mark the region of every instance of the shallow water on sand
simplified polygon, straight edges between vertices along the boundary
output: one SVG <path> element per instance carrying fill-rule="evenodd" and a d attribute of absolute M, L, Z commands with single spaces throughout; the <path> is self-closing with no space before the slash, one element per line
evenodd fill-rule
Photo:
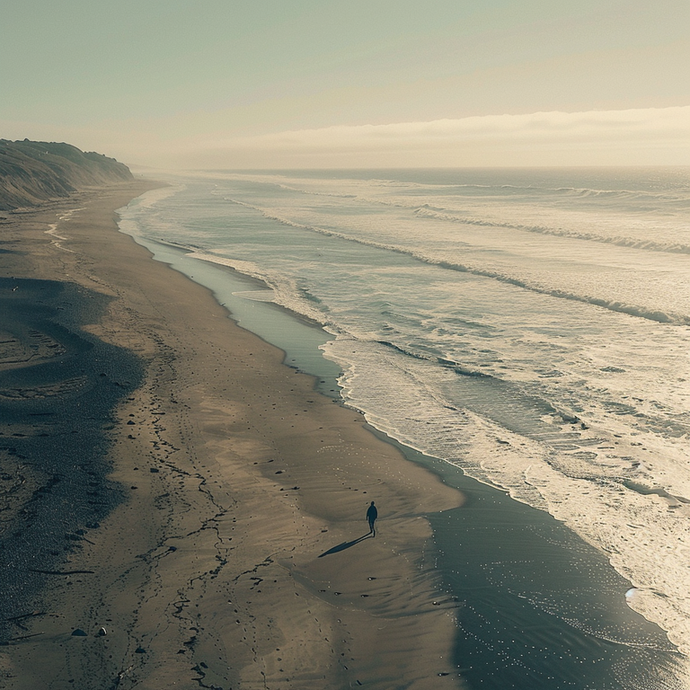
<path fill-rule="evenodd" d="M 690 408 L 688 344 L 690 316 L 690 234 L 686 222 L 690 198 L 690 175 L 681 171 L 380 171 L 374 173 L 214 174 L 177 181 L 174 188 L 150 193 L 123 212 L 122 229 L 136 236 L 178 245 L 165 260 L 213 289 L 221 303 L 234 296 L 230 311 L 262 312 L 249 328 L 286 350 L 294 365 L 317 374 L 330 394 L 339 371 L 344 401 L 363 411 L 372 425 L 408 446 L 445 461 L 436 468 L 471 497 L 462 509 L 433 517 L 442 582 L 458 600 L 458 664 L 472 687 L 681 688 L 690 647 L 689 546 L 690 465 L 687 448 Z M 311 336 L 296 334 L 267 298 L 323 326 L 331 336 L 305 325 Z M 231 287 L 226 265 L 264 282 Z M 668 632 L 648 624 L 631 607 Z"/>

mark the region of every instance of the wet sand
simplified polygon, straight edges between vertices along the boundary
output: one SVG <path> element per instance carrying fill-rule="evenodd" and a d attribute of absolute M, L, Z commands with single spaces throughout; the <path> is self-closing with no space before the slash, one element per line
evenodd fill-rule
<path fill-rule="evenodd" d="M 361 416 L 314 392 L 314 379 L 282 365 L 283 353 L 236 326 L 207 290 L 150 258 L 149 252 L 118 232 L 113 212 L 153 184 L 142 181 L 83 194 L 65 202 L 0 220 L 0 298 L 4 306 L 0 342 L 0 519 L 3 567 L 11 595 L 1 608 L 0 682 L 14 688 L 320 688 L 461 688 L 452 660 L 454 602 L 438 593 L 433 559 L 425 554 L 431 532 L 425 514 L 459 506 L 462 495 L 370 433 Z M 375 538 L 367 536 L 366 509 L 372 499 L 381 510 Z"/>

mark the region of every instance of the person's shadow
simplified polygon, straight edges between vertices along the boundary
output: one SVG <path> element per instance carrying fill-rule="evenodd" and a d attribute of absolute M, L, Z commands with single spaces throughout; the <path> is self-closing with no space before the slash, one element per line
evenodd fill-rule
<path fill-rule="evenodd" d="M 374 532 L 370 532 L 352 541 L 342 543 L 338 545 L 333 547 L 325 552 L 319 555 L 319 558 L 335 553 L 345 550 L 352 547 L 369 538 L 374 538 Z"/>

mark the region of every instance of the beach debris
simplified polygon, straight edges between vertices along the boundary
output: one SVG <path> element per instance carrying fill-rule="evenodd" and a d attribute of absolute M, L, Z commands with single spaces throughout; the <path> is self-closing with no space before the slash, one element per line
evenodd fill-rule
<path fill-rule="evenodd" d="M 6 646 L 13 642 L 20 641 L 33 638 L 45 634 L 42 632 L 33 633 L 16 637 L 10 638 L 1 642 L 0 641 L 0 645 Z"/>
<path fill-rule="evenodd" d="M 79 628 L 77 628 L 72 631 L 71 635 L 73 636 L 86 637 L 87 633 L 83 630 Z"/>
<path fill-rule="evenodd" d="M 107 634 L 107 632 L 105 628 L 101 626 L 97 633 L 97 636 L 106 636 Z"/>
<path fill-rule="evenodd" d="M 35 610 L 29 613 L 20 615 L 5 619 L 5 621 L 10 622 L 14 622 L 37 616 L 45 615 L 45 611 Z"/>
<path fill-rule="evenodd" d="M 123 670 L 118 673 L 115 683 L 116 687 L 133 669 L 135 667 L 131 664 L 128 668 Z"/>

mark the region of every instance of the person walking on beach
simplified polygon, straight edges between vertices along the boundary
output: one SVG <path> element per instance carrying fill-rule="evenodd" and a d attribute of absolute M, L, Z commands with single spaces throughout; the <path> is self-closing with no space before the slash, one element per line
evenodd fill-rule
<path fill-rule="evenodd" d="M 370 529 L 370 533 L 375 537 L 375 522 L 378 516 L 378 512 L 376 507 L 374 501 L 372 501 L 366 512 L 366 518 L 368 521 Z"/>

